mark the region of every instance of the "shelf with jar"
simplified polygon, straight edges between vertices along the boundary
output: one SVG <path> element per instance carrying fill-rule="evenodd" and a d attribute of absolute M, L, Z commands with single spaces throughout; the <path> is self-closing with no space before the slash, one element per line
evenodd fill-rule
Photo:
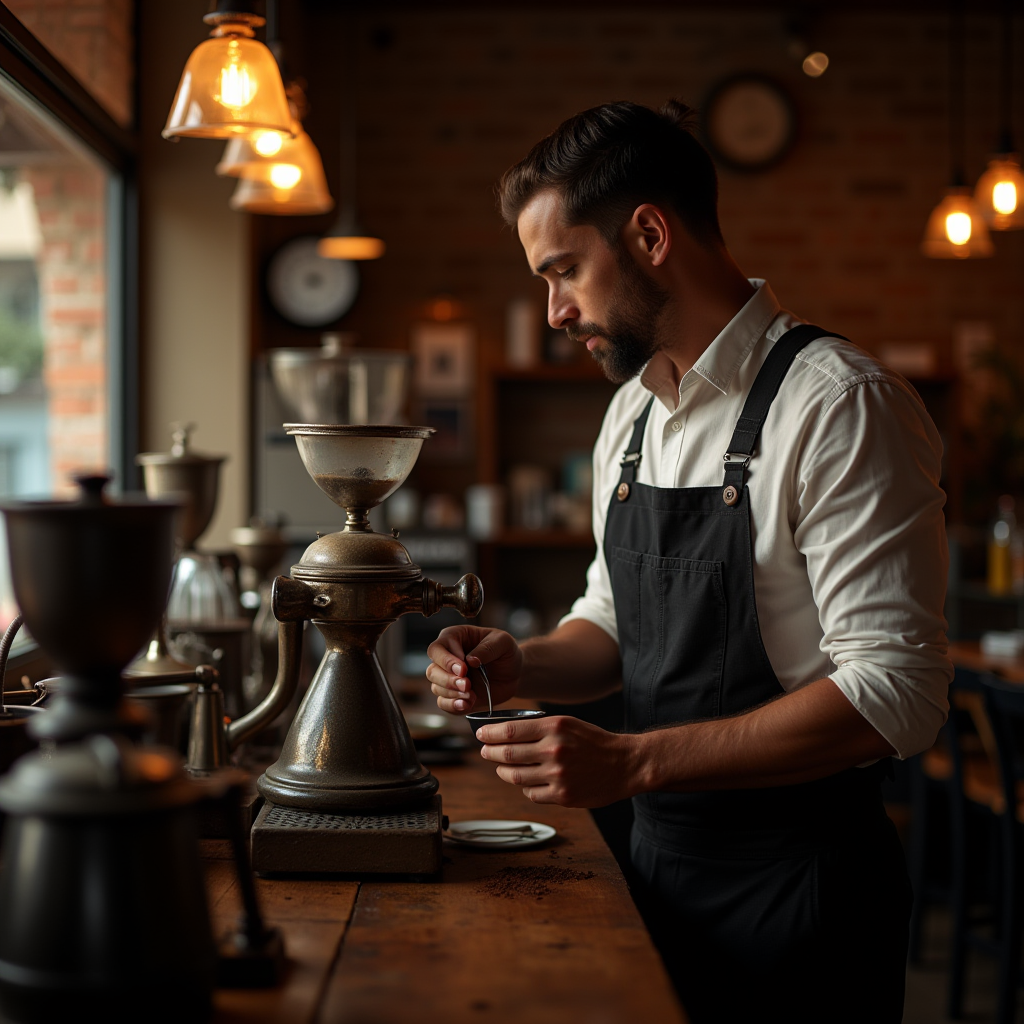
<path fill-rule="evenodd" d="M 592 450 L 608 404 L 616 389 L 582 347 L 559 331 L 545 330 L 543 305 L 520 300 L 509 305 L 505 344 L 501 349 L 482 352 L 478 376 L 476 448 L 476 484 L 466 492 L 467 530 L 477 543 L 479 569 L 488 595 L 484 616 L 488 623 L 512 629 L 521 636 L 549 629 L 585 589 L 586 572 L 595 551 L 591 522 Z"/>

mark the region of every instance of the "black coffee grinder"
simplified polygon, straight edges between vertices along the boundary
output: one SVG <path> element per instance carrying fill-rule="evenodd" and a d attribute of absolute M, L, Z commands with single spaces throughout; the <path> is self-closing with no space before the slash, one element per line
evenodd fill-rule
<path fill-rule="evenodd" d="M 187 778 L 175 751 L 134 745 L 144 712 L 123 698 L 121 673 L 160 621 L 171 576 L 178 500 L 108 499 L 102 494 L 107 477 L 79 477 L 83 495 L 78 502 L 26 502 L 4 506 L 14 593 L 28 629 L 60 670 L 60 688 L 50 708 L 34 717 L 29 729 L 43 742 L 40 750 L 22 757 L 0 781 L 0 809 L 7 814 L 0 859 L 0 1015 L 14 1021 L 47 1022 L 66 1019 L 199 1021 L 207 1018 L 219 960 L 211 934 L 193 808 L 208 792 Z"/>

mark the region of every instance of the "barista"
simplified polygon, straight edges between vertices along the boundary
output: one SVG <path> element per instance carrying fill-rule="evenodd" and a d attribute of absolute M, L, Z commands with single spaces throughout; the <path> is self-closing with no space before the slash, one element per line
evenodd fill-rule
<path fill-rule="evenodd" d="M 596 553 L 584 595 L 552 634 L 519 645 L 504 631 L 465 625 L 445 629 L 431 646 L 428 678 L 442 710 L 465 714 L 480 701 L 468 668 L 486 663 L 497 702 L 516 696 L 568 703 L 588 701 L 624 688 L 626 731 L 614 734 L 567 716 L 483 727 L 483 757 L 533 801 L 591 808 L 632 796 L 636 815 L 630 852 L 644 889 L 647 920 L 693 1022 L 901 1021 L 910 895 L 902 851 L 881 803 L 880 782 L 892 755 L 905 758 L 931 745 L 947 711 L 948 663 L 942 611 L 947 567 L 939 438 L 916 393 L 905 381 L 853 345 L 782 310 L 767 283 L 742 276 L 718 229 L 715 167 L 690 130 L 691 111 L 674 101 L 658 112 L 627 102 L 596 107 L 566 121 L 501 178 L 502 215 L 516 228 L 532 271 L 549 284 L 548 322 L 588 348 L 610 379 L 623 383 L 609 406 L 594 452 Z"/>

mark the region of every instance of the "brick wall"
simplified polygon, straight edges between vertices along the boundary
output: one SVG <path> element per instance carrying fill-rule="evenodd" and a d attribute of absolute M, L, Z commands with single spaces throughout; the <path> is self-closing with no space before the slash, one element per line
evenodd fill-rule
<path fill-rule="evenodd" d="M 48 404 L 51 479 L 55 493 L 69 493 L 75 489 L 68 479 L 72 469 L 105 467 L 109 461 L 107 379 L 104 175 L 84 164 L 73 166 L 35 167 L 22 172 L 33 188 L 43 242 L 38 260 L 42 329 L 45 341 L 44 374 Z"/>
<path fill-rule="evenodd" d="M 356 33 L 359 76 L 359 200 L 364 221 L 389 243 L 386 259 L 361 266 L 362 295 L 342 325 L 372 344 L 405 345 L 410 324 L 431 294 L 448 291 L 470 307 L 484 345 L 500 345 L 506 302 L 532 290 L 519 245 L 495 214 L 492 186 L 499 173 L 562 119 L 585 106 L 623 97 L 655 105 L 671 94 L 699 105 L 713 83 L 734 72 L 753 70 L 774 75 L 790 90 L 801 113 L 801 138 L 791 156 L 776 168 L 758 175 L 721 174 L 721 214 L 726 240 L 745 272 L 769 278 L 784 305 L 875 350 L 888 342 L 927 341 L 949 360 L 952 325 L 960 319 L 990 319 L 1000 342 L 1024 341 L 1024 231 L 998 234 L 995 259 L 968 262 L 927 260 L 917 250 L 926 219 L 947 181 L 947 36 L 943 14 L 838 13 L 820 17 L 812 40 L 833 62 L 821 79 L 808 79 L 788 53 L 783 10 L 715 10 L 509 11 L 498 8 L 345 16 L 324 0 L 282 10 L 282 31 L 292 69 L 308 78 L 312 110 L 306 126 L 324 154 L 332 190 L 337 192 L 339 91 L 346 86 L 341 63 L 348 37 Z M 967 18 L 968 172 L 974 181 L 995 138 L 999 21 L 995 13 Z M 255 231 L 261 260 L 289 235 L 322 230 L 332 218 L 263 220 Z M 310 337 L 276 319 L 264 303 L 256 344 L 310 343 Z M 1024 139 L 1024 102 L 1015 110 L 1017 139 Z M 1017 17 L 1017 54 L 1024 54 L 1024 19 Z"/>
<path fill-rule="evenodd" d="M 5 5 L 93 95 L 120 124 L 127 127 L 133 122 L 133 81 L 134 75 L 133 0 L 4 0 Z"/>

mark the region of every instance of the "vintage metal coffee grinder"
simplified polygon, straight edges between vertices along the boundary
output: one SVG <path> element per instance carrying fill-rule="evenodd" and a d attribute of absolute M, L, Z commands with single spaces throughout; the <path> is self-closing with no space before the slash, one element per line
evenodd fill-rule
<path fill-rule="evenodd" d="M 455 607 L 463 616 L 476 617 L 484 603 L 481 582 L 470 574 L 449 588 L 426 578 L 397 537 L 375 533 L 369 526 L 368 511 L 393 493 L 408 475 L 431 428 L 398 426 L 285 424 L 287 433 L 295 437 L 302 463 L 323 492 L 348 512 L 343 530 L 317 538 L 288 576 L 275 580 L 272 609 L 280 622 L 311 620 L 324 637 L 328 648 L 286 737 L 280 757 L 257 781 L 265 801 L 252 832 L 253 867 L 260 873 L 358 872 L 428 874 L 439 871 L 442 821 L 438 782 L 419 762 L 407 726 L 377 659 L 375 647 L 384 630 L 403 613 L 430 615 L 445 607 Z"/>

